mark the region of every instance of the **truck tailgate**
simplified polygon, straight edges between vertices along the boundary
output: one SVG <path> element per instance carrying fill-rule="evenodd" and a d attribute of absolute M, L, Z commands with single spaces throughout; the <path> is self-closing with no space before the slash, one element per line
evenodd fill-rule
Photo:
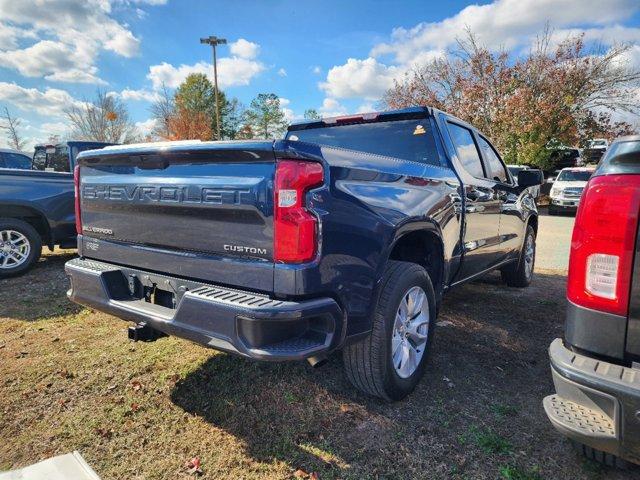
<path fill-rule="evenodd" d="M 207 148 L 171 150 L 165 151 L 149 146 L 144 150 L 119 154 L 117 149 L 98 151 L 80 157 L 81 220 L 85 245 L 89 238 L 97 240 L 94 247 L 83 248 L 84 256 L 100 258 L 100 251 L 110 250 L 111 259 L 120 255 L 113 253 L 128 247 L 127 265 L 176 273 L 205 280 L 219 281 L 219 275 L 209 279 L 203 278 L 202 267 L 196 272 L 184 268 L 194 256 L 224 264 L 231 273 L 235 262 L 261 263 L 272 268 L 273 232 L 273 182 L 275 163 L 272 142 L 212 143 Z M 153 261 L 154 253 L 157 260 L 162 259 L 164 266 Z M 174 258 L 178 264 L 165 264 Z M 207 270 L 214 273 L 219 267 Z M 261 284 L 267 290 L 269 285 Z"/>

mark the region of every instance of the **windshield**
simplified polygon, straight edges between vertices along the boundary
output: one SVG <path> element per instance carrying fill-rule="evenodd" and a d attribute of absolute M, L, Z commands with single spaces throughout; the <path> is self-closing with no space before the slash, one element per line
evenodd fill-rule
<path fill-rule="evenodd" d="M 301 141 L 365 152 L 439 166 L 440 161 L 429 119 L 411 119 L 382 122 L 335 126 L 290 131 L 285 139 L 292 141 Z"/>
<path fill-rule="evenodd" d="M 589 180 L 589 179 L 594 172 L 588 171 L 563 170 L 559 175 L 556 180 L 559 181 L 568 182 L 581 181 L 585 182 Z"/>

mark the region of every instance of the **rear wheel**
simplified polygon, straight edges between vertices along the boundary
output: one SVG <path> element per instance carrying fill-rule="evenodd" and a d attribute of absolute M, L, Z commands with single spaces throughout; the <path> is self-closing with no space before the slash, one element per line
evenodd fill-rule
<path fill-rule="evenodd" d="M 528 225 L 526 230 L 526 234 L 520 254 L 518 262 L 507 266 L 501 269 L 502 280 L 509 286 L 523 288 L 529 286 L 533 277 L 535 263 L 536 243 L 536 239 L 535 232 L 532 226 Z"/>
<path fill-rule="evenodd" d="M 343 353 L 344 365 L 347 376 L 353 385 L 364 393 L 388 400 L 400 400 L 410 393 L 422 377 L 429 352 L 436 315 L 436 304 L 434 290 L 427 271 L 419 265 L 407 262 L 389 261 L 383 277 L 381 291 L 374 315 L 372 332 L 365 338 L 346 347 Z"/>
<path fill-rule="evenodd" d="M 6 218 L 8 219 L 0 219 L 0 278 L 5 278 L 21 274 L 27 271 L 37 262 L 41 255 L 42 243 L 40 236 L 36 230 L 28 223 L 18 219 Z"/>

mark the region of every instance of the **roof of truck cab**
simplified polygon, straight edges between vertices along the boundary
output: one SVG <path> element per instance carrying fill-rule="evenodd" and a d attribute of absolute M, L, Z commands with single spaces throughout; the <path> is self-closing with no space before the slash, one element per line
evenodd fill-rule
<path fill-rule="evenodd" d="M 240 140 L 218 141 L 182 140 L 176 141 L 168 141 L 106 146 L 100 149 L 83 151 L 78 155 L 78 159 L 112 156 L 133 155 L 139 155 L 149 153 L 176 153 L 199 152 L 210 150 L 241 149 L 250 151 L 259 149 L 272 148 L 274 140 Z"/>

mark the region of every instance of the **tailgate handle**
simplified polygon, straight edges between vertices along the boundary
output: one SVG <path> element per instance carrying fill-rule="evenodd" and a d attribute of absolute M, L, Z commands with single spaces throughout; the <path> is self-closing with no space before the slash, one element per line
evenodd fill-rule
<path fill-rule="evenodd" d="M 139 168 L 143 170 L 161 169 L 165 169 L 168 167 L 169 163 L 168 159 L 163 156 L 157 155 L 141 156 L 137 155 L 133 155 L 128 157 L 131 163 L 136 165 Z"/>

